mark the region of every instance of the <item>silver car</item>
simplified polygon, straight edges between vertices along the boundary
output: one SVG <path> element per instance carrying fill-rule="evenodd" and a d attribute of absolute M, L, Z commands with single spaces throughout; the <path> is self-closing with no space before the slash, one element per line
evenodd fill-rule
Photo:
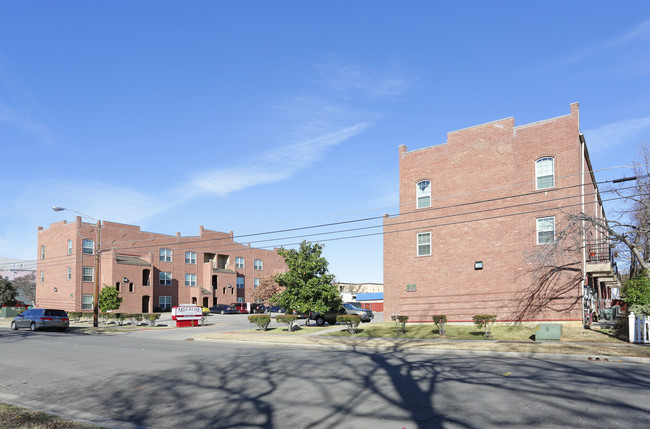
<path fill-rule="evenodd" d="M 33 308 L 27 310 L 15 317 L 11 324 L 11 329 L 16 330 L 20 328 L 28 328 L 32 331 L 40 329 L 55 329 L 61 331 L 65 331 L 69 326 L 69 318 L 67 314 L 64 310 L 52 309 Z"/>

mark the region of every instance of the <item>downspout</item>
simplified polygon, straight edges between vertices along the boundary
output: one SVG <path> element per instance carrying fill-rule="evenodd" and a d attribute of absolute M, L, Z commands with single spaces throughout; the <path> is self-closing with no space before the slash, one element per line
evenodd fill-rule
<path fill-rule="evenodd" d="M 586 272 L 586 242 L 585 221 L 584 218 L 581 222 L 582 242 L 582 269 L 581 284 L 582 322 L 583 328 L 586 324 L 585 303 L 585 292 Z M 581 212 L 585 214 L 585 173 L 584 169 L 585 163 L 585 139 L 583 134 L 579 133 L 581 153 L 581 164 L 580 169 L 581 173 L 580 178 L 581 176 Z"/>

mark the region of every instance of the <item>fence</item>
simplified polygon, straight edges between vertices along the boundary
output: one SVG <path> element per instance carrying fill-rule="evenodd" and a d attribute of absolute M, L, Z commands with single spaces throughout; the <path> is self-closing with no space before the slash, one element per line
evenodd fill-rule
<path fill-rule="evenodd" d="M 631 312 L 628 317 L 629 325 L 629 341 L 636 343 L 650 343 L 650 316 L 636 316 Z"/>

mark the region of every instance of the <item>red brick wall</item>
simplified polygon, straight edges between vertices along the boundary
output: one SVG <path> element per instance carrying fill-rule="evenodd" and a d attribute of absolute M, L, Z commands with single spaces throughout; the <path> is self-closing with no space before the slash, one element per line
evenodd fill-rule
<path fill-rule="evenodd" d="M 497 314 L 500 321 L 517 318 L 526 310 L 526 320 L 581 320 L 581 274 L 572 273 L 559 280 L 569 283 L 550 301 L 543 290 L 536 290 L 531 260 L 540 248 L 536 243 L 536 218 L 555 216 L 557 231 L 560 227 L 563 217 L 560 207 L 569 212 L 580 212 L 580 187 L 582 158 L 577 104 L 571 104 L 571 114 L 522 126 L 515 126 L 513 117 L 449 133 L 447 144 L 407 152 L 405 145 L 399 148 L 400 180 L 400 216 L 384 219 L 384 272 L 385 314 L 404 314 L 416 321 L 431 321 L 432 314 L 446 314 L 450 321 L 468 321 L 476 314 Z M 536 192 L 535 173 L 535 160 L 550 155 L 555 158 L 555 188 Z M 432 181 L 432 208 L 416 210 L 416 183 L 425 179 Z M 417 234 L 421 232 L 432 232 L 432 251 L 430 256 L 417 256 Z M 574 262 L 581 268 L 581 250 L 563 257 L 565 262 Z M 483 270 L 474 270 L 475 261 L 483 261 Z M 416 291 L 407 291 L 407 285 L 415 285 Z"/>
<path fill-rule="evenodd" d="M 149 311 L 159 306 L 159 296 L 172 296 L 172 305 L 196 302 L 201 306 L 208 297 L 208 305 L 236 302 L 238 295 L 246 301 L 251 301 L 255 277 L 260 279 L 286 270 L 284 259 L 273 250 L 259 249 L 233 242 L 233 234 L 207 230 L 201 227 L 199 236 L 183 237 L 179 234 L 173 236 L 140 231 L 140 227 L 105 221 L 101 229 L 101 285 L 115 286 L 120 282 L 120 295 L 123 299 L 120 310 L 127 312 L 141 312 L 145 295 L 149 298 Z M 74 223 L 60 222 L 52 224 L 48 229 L 39 228 L 38 238 L 37 287 L 37 306 L 62 308 L 69 311 L 80 310 L 82 294 L 94 294 L 94 282 L 82 282 L 82 266 L 94 267 L 94 255 L 82 254 L 82 239 L 96 240 L 96 225 L 84 223 L 79 216 Z M 206 261 L 206 255 L 213 254 L 229 255 L 229 272 L 215 272 L 212 262 Z M 118 263 L 119 256 L 136 257 L 151 265 L 138 265 Z M 173 280 L 171 286 L 160 285 L 159 276 L 160 271 L 172 273 Z M 171 249 L 172 262 L 160 261 L 159 252 L 160 248 Z M 185 251 L 195 251 L 197 264 L 185 264 Z M 196 274 L 196 286 L 185 286 L 185 273 Z M 246 266 L 241 270 L 235 267 L 235 257 L 244 257 Z M 239 274 L 245 279 L 245 289 L 236 289 L 236 278 Z M 150 269 L 149 284 L 143 284 L 143 269 Z M 263 270 L 254 270 L 254 259 L 263 260 Z M 73 240 L 73 250 L 71 255 L 67 254 L 67 240 Z M 217 288 L 213 290 L 212 275 L 217 275 Z M 40 248 L 45 245 L 45 259 L 40 259 Z M 72 278 L 67 280 L 67 266 L 72 268 Z M 44 282 L 40 281 L 40 272 L 44 272 Z M 223 286 L 228 290 L 224 295 Z M 229 283 L 233 288 L 226 288 Z M 125 285 L 124 278 L 129 280 Z"/>

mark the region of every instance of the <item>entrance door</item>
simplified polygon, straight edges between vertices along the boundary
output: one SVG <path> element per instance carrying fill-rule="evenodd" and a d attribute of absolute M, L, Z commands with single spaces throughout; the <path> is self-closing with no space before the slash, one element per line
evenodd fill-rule
<path fill-rule="evenodd" d="M 209 305 L 209 299 L 206 297 L 204 297 L 203 300 L 203 307 L 206 307 L 206 309 Z"/>
<path fill-rule="evenodd" d="M 150 296 L 143 296 L 142 299 L 142 313 L 148 313 L 150 312 L 149 307 Z"/>

